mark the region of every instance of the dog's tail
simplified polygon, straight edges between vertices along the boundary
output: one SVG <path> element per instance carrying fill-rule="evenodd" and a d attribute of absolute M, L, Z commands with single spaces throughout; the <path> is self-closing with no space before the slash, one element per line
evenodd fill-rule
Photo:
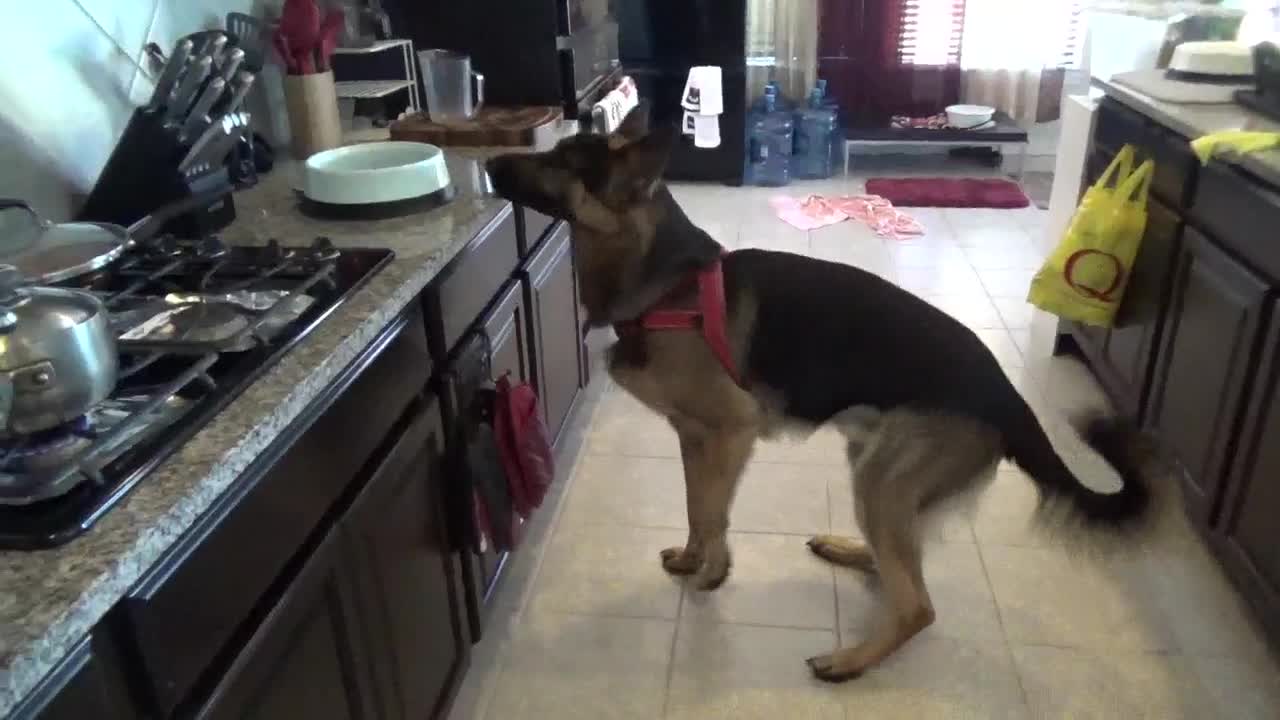
<path fill-rule="evenodd" d="M 1046 432 L 1028 406 L 1025 420 L 1006 436 L 1007 455 L 1029 475 L 1039 490 L 1041 510 L 1056 516 L 1056 510 L 1065 507 L 1067 516 L 1085 527 L 1121 531 L 1136 529 L 1148 515 L 1152 500 L 1152 488 L 1142 470 L 1141 442 L 1137 431 L 1121 420 L 1097 416 L 1081 420 L 1075 427 L 1088 445 L 1106 460 L 1120 477 L 1122 485 L 1118 491 L 1110 492 L 1096 490 L 1082 483 L 1068 467 L 1053 446 Z"/>

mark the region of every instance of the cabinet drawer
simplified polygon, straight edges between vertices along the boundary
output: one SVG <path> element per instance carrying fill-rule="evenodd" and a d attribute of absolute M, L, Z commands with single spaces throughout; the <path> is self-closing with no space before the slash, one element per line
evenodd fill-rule
<path fill-rule="evenodd" d="M 530 208 L 521 206 L 517 208 L 521 223 L 520 243 L 519 254 L 521 258 L 525 258 L 535 251 L 541 240 L 555 221 L 553 218 Z"/>
<path fill-rule="evenodd" d="M 1152 180 L 1152 191 L 1163 200 L 1174 207 L 1185 207 L 1190 201 L 1196 179 L 1198 161 L 1190 150 L 1187 139 L 1160 126 L 1113 100 L 1105 99 L 1100 107 L 1095 133 L 1095 145 L 1108 163 L 1125 144 L 1132 144 L 1138 152 L 1138 161 L 1150 158 L 1155 162 L 1155 173 Z M 1105 169 L 1105 162 L 1099 170 Z"/>
<path fill-rule="evenodd" d="M 166 715 L 181 701 L 267 595 L 343 493 L 347 491 L 413 399 L 425 389 L 431 368 L 420 313 L 413 310 L 393 323 L 272 446 L 265 451 L 187 537 L 122 600 L 118 610 L 141 667 L 139 682 L 145 684 L 161 714 Z"/>
<path fill-rule="evenodd" d="M 425 293 L 428 330 L 434 355 L 439 361 L 446 356 L 510 277 L 518 264 L 517 226 L 513 206 L 507 205 L 498 215 L 440 275 Z"/>
<path fill-rule="evenodd" d="M 1280 228 L 1280 193 L 1262 185 L 1226 164 L 1214 162 L 1203 169 L 1192 207 L 1191 216 L 1193 222 L 1211 233 L 1220 244 L 1246 259 L 1265 275 L 1274 280 L 1280 279 L 1280 243 L 1274 242 L 1276 228 Z"/>

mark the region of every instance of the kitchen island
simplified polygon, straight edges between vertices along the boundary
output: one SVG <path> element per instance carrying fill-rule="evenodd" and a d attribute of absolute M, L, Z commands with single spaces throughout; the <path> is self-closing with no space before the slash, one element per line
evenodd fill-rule
<path fill-rule="evenodd" d="M 1135 419 L 1154 435 L 1182 484 L 1190 515 L 1238 588 L 1254 608 L 1276 647 L 1280 647 L 1280 502 L 1280 247 L 1280 149 L 1244 155 L 1223 154 L 1202 165 L 1190 150 L 1189 141 L 1222 130 L 1280 131 L 1280 124 L 1234 104 L 1188 105 L 1164 102 L 1112 82 L 1093 81 L 1107 93 L 1100 103 L 1086 164 L 1085 180 L 1091 185 L 1125 144 L 1155 161 L 1146 231 L 1114 329 L 1105 329 L 1061 322 L 1057 349 L 1081 354 L 1120 413 Z"/>
<path fill-rule="evenodd" d="M 467 648 L 483 625 L 483 600 L 501 568 L 501 559 L 460 548 L 457 489 L 445 487 L 445 437 L 458 417 L 456 354 L 482 330 L 495 372 L 510 370 L 538 386 L 553 430 L 565 425 L 585 376 L 567 227 L 489 195 L 479 151 L 447 154 L 457 198 L 437 209 L 391 220 L 324 221 L 300 213 L 287 162 L 236 198 L 238 220 L 222 234 L 230 244 L 304 245 L 321 235 L 342 247 L 390 248 L 396 257 L 116 505 L 83 536 L 55 550 L 0 553 L 0 717 L 236 717 L 300 699 L 249 688 L 245 682 L 274 684 L 282 694 L 332 682 L 341 687 L 312 693 L 307 706 L 330 707 L 319 717 L 346 717 L 347 704 L 422 717 L 440 708 L 465 669 Z M 354 573 L 387 570 L 408 551 L 422 552 L 434 575 L 407 578 L 405 592 L 441 591 L 430 599 L 365 593 L 388 578 Z M 443 688 L 405 689 L 400 673 L 423 670 L 409 664 L 427 660 L 443 663 Z M 404 625 L 414 604 L 448 614 L 433 627 Z M 293 654 L 306 659 L 308 678 L 268 678 Z M 402 636 L 420 640 L 436 626 L 446 631 L 428 647 L 404 648 Z"/>

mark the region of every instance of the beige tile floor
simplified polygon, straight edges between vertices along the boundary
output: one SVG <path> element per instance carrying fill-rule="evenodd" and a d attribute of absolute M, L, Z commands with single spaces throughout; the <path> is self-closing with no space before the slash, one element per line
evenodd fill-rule
<path fill-rule="evenodd" d="M 1248 614 L 1211 559 L 1175 512 L 1139 544 L 1106 556 L 1073 552 L 1062 540 L 1027 527 L 1035 496 L 1027 479 L 1006 468 L 976 504 L 939 522 L 929 534 L 926 569 L 939 620 L 888 661 L 858 679 L 834 687 L 811 679 L 802 658 L 860 638 L 878 599 L 875 587 L 856 574 L 822 563 L 805 550 L 804 540 L 814 532 L 854 532 L 850 480 L 839 437 L 820 431 L 808 441 L 763 445 L 756 452 L 733 509 L 734 574 L 714 594 L 694 593 L 660 570 L 657 551 L 684 540 L 684 500 L 677 445 L 669 428 L 600 376 L 580 421 L 581 451 L 564 460 L 566 481 L 551 498 L 498 594 L 492 629 L 475 649 L 471 670 L 451 716 L 458 719 L 751 718 L 785 719 L 924 718 L 1280 718 L 1280 674 Z M 1102 486 L 1113 481 L 1106 466 L 1085 450 L 1059 419 L 1066 411 L 1105 402 L 1086 370 L 1069 360 L 1049 358 L 1053 321 L 1022 302 L 1028 281 L 1039 263 L 1043 210 L 918 210 L 928 233 L 905 242 L 882 240 L 854 221 L 808 233 L 791 229 L 771 216 L 763 189 L 679 185 L 673 189 L 692 219 L 727 246 L 785 249 L 865 267 L 929 299 L 978 331 L 1053 432 L 1059 448 L 1083 477 Z M 858 192 L 858 180 L 832 180 L 791 189 L 795 192 Z"/>

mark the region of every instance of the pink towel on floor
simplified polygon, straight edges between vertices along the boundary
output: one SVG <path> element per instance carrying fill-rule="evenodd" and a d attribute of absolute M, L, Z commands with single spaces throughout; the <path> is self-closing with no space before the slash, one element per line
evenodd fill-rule
<path fill-rule="evenodd" d="M 802 200 L 786 196 L 774 196 L 769 200 L 780 219 L 801 230 L 810 230 L 841 222 L 849 217 L 846 213 L 835 207 L 822 196 L 812 195 Z"/>
<path fill-rule="evenodd" d="M 853 218 L 864 222 L 880 236 L 894 239 L 923 234 L 924 228 L 913 218 L 897 209 L 885 198 L 874 195 L 860 195 L 829 198 L 819 195 L 811 195 L 802 200 L 784 196 L 775 196 L 769 200 L 779 218 L 798 229 L 811 230 L 840 222 L 848 218 Z"/>

